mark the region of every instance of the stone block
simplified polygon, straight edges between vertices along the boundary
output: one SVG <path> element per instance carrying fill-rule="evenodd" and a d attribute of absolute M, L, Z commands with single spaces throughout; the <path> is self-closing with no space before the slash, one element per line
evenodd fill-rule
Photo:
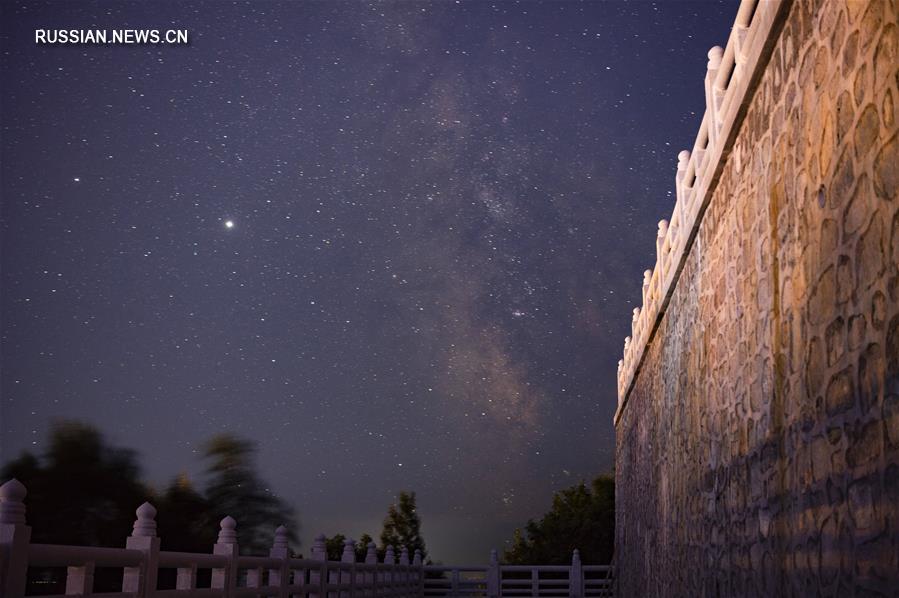
<path fill-rule="evenodd" d="M 891 80 L 897 77 L 896 65 L 899 64 L 899 52 L 897 52 L 897 27 L 893 24 L 889 24 L 884 30 L 875 53 L 874 66 L 874 83 L 875 89 L 879 89 L 884 86 L 890 84 Z"/>
<path fill-rule="evenodd" d="M 876 155 L 874 166 L 874 187 L 876 196 L 887 201 L 893 200 L 899 191 L 899 155 L 899 138 L 894 134 L 884 145 Z"/>
<path fill-rule="evenodd" d="M 844 211 L 843 216 L 843 238 L 844 242 L 853 237 L 868 223 L 874 211 L 872 208 L 871 193 L 869 186 L 869 180 L 866 174 L 862 174 L 856 185 L 851 198 Z"/>
<path fill-rule="evenodd" d="M 856 248 L 856 257 L 855 261 L 856 267 L 858 289 L 865 290 L 878 281 L 884 270 L 884 263 L 883 228 L 879 218 L 874 218 L 859 238 Z"/>
<path fill-rule="evenodd" d="M 855 403 L 852 378 L 852 368 L 848 367 L 833 375 L 828 384 L 825 396 L 825 405 L 827 415 L 832 416 L 846 411 L 852 408 Z"/>
<path fill-rule="evenodd" d="M 820 324 L 830 315 L 831 315 L 836 304 L 836 275 L 834 266 L 830 266 L 824 271 L 811 291 L 808 303 L 808 319 L 811 324 Z"/>
<path fill-rule="evenodd" d="M 858 424 L 850 435 L 851 439 L 846 453 L 847 465 L 855 470 L 874 463 L 880 459 L 883 449 L 883 428 L 881 422 L 875 421 L 864 424 Z"/>
<path fill-rule="evenodd" d="M 861 314 L 856 315 L 851 317 L 849 321 L 848 346 L 849 350 L 853 351 L 859 348 L 865 340 L 867 326 L 865 316 Z"/>
<path fill-rule="evenodd" d="M 858 369 L 859 387 L 858 391 L 860 407 L 863 415 L 867 414 L 871 409 L 879 406 L 882 394 L 885 368 L 885 364 L 881 345 L 873 343 L 868 345 L 859 357 L 859 365 Z"/>

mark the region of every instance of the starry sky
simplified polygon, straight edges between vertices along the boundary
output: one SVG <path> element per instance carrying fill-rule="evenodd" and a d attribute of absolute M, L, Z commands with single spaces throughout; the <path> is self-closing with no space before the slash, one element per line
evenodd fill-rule
<path fill-rule="evenodd" d="M 209 2 L 5 2 L 2 6 L 2 177 L 0 315 L 0 463 L 29 451 L 41 453 L 53 418 L 77 418 L 98 426 L 113 443 L 139 450 L 146 479 L 162 488 L 181 470 L 202 482 L 201 444 L 216 432 L 232 431 L 258 442 L 260 471 L 275 493 L 299 511 L 304 547 L 318 533 L 375 534 L 398 489 L 415 490 L 431 557 L 447 563 L 482 562 L 529 518 L 546 512 L 553 492 L 613 468 L 617 364 L 646 269 L 653 265 L 656 222 L 671 215 L 677 151 L 691 147 L 704 109 L 703 81 L 709 47 L 726 42 L 738 2 Z M 190 45 L 35 45 L 35 28 L 188 28 Z"/>

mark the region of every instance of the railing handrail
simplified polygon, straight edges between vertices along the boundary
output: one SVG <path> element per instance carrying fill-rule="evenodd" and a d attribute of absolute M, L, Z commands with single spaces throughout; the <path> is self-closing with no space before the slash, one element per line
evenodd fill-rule
<path fill-rule="evenodd" d="M 27 554 L 29 564 L 35 566 L 55 567 L 62 566 L 82 566 L 89 563 L 103 567 L 128 567 L 139 566 L 143 560 L 144 554 L 140 551 L 121 548 L 61 545 L 35 543 L 29 544 Z"/>

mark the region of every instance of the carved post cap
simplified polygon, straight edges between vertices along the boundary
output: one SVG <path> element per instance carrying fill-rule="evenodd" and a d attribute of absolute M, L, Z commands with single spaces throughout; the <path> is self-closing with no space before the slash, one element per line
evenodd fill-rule
<path fill-rule="evenodd" d="M 422 557 L 420 549 L 415 549 L 412 564 L 414 566 L 421 566 L 422 564 Z"/>
<path fill-rule="evenodd" d="M 394 549 L 392 545 L 387 545 L 385 552 L 384 563 L 387 564 L 391 564 L 391 565 L 396 563 Z"/>
<path fill-rule="evenodd" d="M 401 546 L 399 561 L 400 565 L 410 565 L 409 558 L 409 553 L 407 547 Z"/>
<path fill-rule="evenodd" d="M 344 542 L 344 546 L 341 558 L 341 561 L 345 563 L 354 563 L 356 559 L 355 558 L 355 541 L 350 538 L 345 538 Z"/>
<path fill-rule="evenodd" d="M 377 563 L 377 558 L 376 545 L 374 541 L 370 541 L 367 546 L 367 551 L 365 561 L 366 564 L 373 564 Z"/>
<path fill-rule="evenodd" d="M 712 70 L 719 68 L 721 60 L 723 56 L 723 49 L 719 46 L 714 46 L 708 51 L 707 55 L 709 60 L 708 59 L 707 69 Z"/>
<path fill-rule="evenodd" d="M 230 516 L 227 516 L 221 520 L 217 543 L 220 544 L 237 544 L 237 535 L 236 531 L 237 523 L 235 519 Z"/>
<path fill-rule="evenodd" d="M 288 548 L 288 531 L 284 524 L 275 529 L 273 545 L 274 548 Z"/>
<path fill-rule="evenodd" d="M 678 170 L 686 170 L 691 154 L 689 150 L 684 150 L 678 153 Z"/>
<path fill-rule="evenodd" d="M 491 564 L 499 562 L 498 561 L 498 551 L 495 549 L 491 549 L 490 556 L 490 562 Z"/>
<path fill-rule="evenodd" d="M 658 238 L 662 238 L 666 236 L 669 224 L 667 220 L 664 219 L 659 221 L 658 226 Z"/>
<path fill-rule="evenodd" d="M 572 565 L 579 564 L 580 564 L 580 556 L 578 548 L 573 550 L 572 559 Z"/>
<path fill-rule="evenodd" d="M 132 537 L 155 537 L 157 525 L 155 521 L 157 510 L 150 502 L 145 502 L 137 508 L 135 512 L 137 517 L 133 525 Z"/>
<path fill-rule="evenodd" d="M 25 516 L 26 510 L 23 500 L 27 494 L 27 490 L 23 484 L 14 478 L 0 486 L 0 523 L 9 524 L 25 524 L 26 520 Z"/>

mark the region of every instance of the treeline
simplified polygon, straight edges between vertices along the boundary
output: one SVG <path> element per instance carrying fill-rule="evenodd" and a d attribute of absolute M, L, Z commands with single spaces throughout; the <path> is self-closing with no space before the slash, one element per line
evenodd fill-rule
<path fill-rule="evenodd" d="M 208 553 L 216 540 L 220 521 L 227 514 L 238 520 L 238 540 L 243 554 L 268 554 L 275 526 L 287 526 L 292 554 L 300 557 L 296 511 L 271 492 L 256 471 L 254 443 L 229 433 L 215 436 L 202 445 L 202 456 L 206 463 L 205 482 L 200 488 L 183 474 L 175 477 L 163 491 L 153 491 L 142 479 L 136 451 L 109 445 L 98 430 L 81 422 L 66 421 L 55 424 L 50 433 L 48 451 L 39 457 L 26 452 L 0 470 L 0 482 L 15 476 L 27 487 L 27 518 L 32 530 L 32 542 L 92 546 L 121 546 L 132 530 L 137 505 L 149 500 L 157 509 L 157 533 L 161 538 L 163 550 Z M 539 519 L 528 521 L 523 529 L 517 529 L 502 560 L 512 564 L 569 564 L 572 550 L 578 548 L 584 563 L 610 563 L 614 544 L 614 476 L 602 475 L 588 485 L 583 483 L 555 493 L 550 510 Z M 429 562 L 414 492 L 400 492 L 395 503 L 388 508 L 377 547 L 378 559 L 383 559 L 386 545 L 408 548 L 410 556 L 418 549 L 424 562 Z M 329 560 L 341 560 L 346 536 L 340 532 L 325 540 Z M 372 535 L 362 534 L 354 544 L 357 561 L 364 560 Z"/>
<path fill-rule="evenodd" d="M 510 547 L 505 551 L 503 561 L 512 564 L 536 564 L 565 565 L 570 564 L 573 549 L 579 549 L 582 563 L 591 564 L 611 563 L 614 547 L 615 506 L 614 475 L 607 474 L 596 477 L 589 486 L 583 483 L 558 492 L 554 495 L 551 509 L 539 519 L 528 521 L 523 530 L 516 528 Z"/>
<path fill-rule="evenodd" d="M 249 553 L 267 554 L 276 526 L 287 526 L 292 549 L 297 549 L 299 525 L 293 509 L 271 492 L 256 472 L 254 443 L 231 434 L 216 435 L 203 445 L 203 457 L 207 464 L 205 485 L 199 489 L 182 473 L 160 492 L 154 492 L 141 478 L 141 471 L 135 451 L 109 445 L 98 430 L 81 422 L 65 421 L 54 425 L 50 433 L 48 451 L 40 457 L 27 453 L 3 467 L 0 479 L 16 478 L 27 487 L 27 520 L 32 529 L 32 542 L 92 546 L 121 546 L 132 530 L 136 507 L 148 500 L 157 508 L 157 531 L 165 551 L 209 552 L 217 537 L 220 520 L 228 514 L 236 519 L 239 545 Z"/>

